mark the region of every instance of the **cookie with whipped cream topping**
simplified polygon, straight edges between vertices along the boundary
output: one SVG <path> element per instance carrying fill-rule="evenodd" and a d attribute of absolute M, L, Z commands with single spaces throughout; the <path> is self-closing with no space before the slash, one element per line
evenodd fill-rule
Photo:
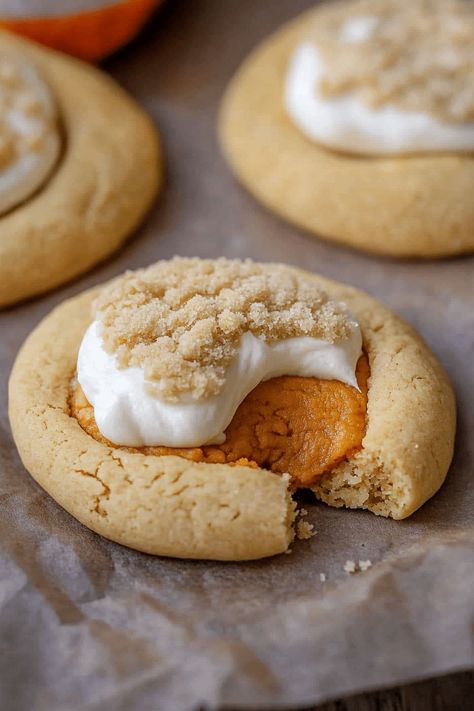
<path fill-rule="evenodd" d="M 471 251 L 474 247 L 474 211 L 467 197 L 474 184 L 474 132 L 473 75 L 474 5 L 460 0 L 415 0 L 411 3 L 388 0 L 351 0 L 321 5 L 290 23 L 253 52 L 231 82 L 223 101 L 219 124 L 222 148 L 239 179 L 260 201 L 286 219 L 321 237 L 389 256 L 438 257 Z"/>
<path fill-rule="evenodd" d="M 140 221 L 156 192 L 160 170 L 156 133 L 149 120 L 127 95 L 99 70 L 7 33 L 0 33 L 0 206 L 0 307 L 49 289 L 85 271 L 117 248 Z"/>
<path fill-rule="evenodd" d="M 380 304 L 362 292 L 291 267 L 234 260 L 173 259 L 120 278 L 65 302 L 41 323 L 25 343 L 15 363 L 10 382 L 10 419 L 15 440 L 26 468 L 53 497 L 84 524 L 110 539 L 153 554 L 226 560 L 253 559 L 285 551 L 292 540 L 295 505 L 291 495 L 296 488 L 308 487 L 330 505 L 362 508 L 397 519 L 408 516 L 441 487 L 452 456 L 455 420 L 454 398 L 448 380 L 433 355 L 413 330 Z M 201 321 L 205 311 L 207 305 L 212 333 L 195 351 L 180 351 L 180 342 Z M 222 308 L 233 314 L 228 349 L 222 350 Z M 174 354 L 172 369 L 149 366 L 166 353 Z M 165 351 L 135 351 L 138 343 L 148 346 L 165 338 Z M 185 358 L 192 362 L 192 378 L 179 378 Z M 294 305 L 305 316 L 293 325 L 287 317 Z M 209 366 L 219 368 L 219 382 L 209 377 Z M 175 318 L 177 334 L 166 331 Z M 282 320 L 277 319 L 275 304 L 281 304 Z M 158 313 L 164 314 L 164 323 L 155 326 Z M 256 323 L 251 313 L 267 314 Z M 196 296 L 200 307 L 190 308 Z"/>

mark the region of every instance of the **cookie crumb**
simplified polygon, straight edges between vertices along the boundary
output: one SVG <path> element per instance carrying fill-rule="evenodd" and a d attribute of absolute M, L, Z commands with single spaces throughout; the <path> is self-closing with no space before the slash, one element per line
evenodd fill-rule
<path fill-rule="evenodd" d="M 346 573 L 350 574 L 354 574 L 357 570 L 357 566 L 354 560 L 347 560 L 344 565 L 343 568 Z"/>
<path fill-rule="evenodd" d="M 302 518 L 308 515 L 308 511 L 304 508 L 301 508 L 299 512 L 301 518 Z"/>
<path fill-rule="evenodd" d="M 322 583 L 326 582 L 326 574 L 324 573 L 320 573 L 319 576 L 320 580 Z"/>
<path fill-rule="evenodd" d="M 164 401 L 174 402 L 186 394 L 196 401 L 219 393 L 225 382 L 227 369 L 237 352 L 242 334 L 249 333 L 267 342 L 303 336 L 317 337 L 332 344 L 348 337 L 357 326 L 344 305 L 332 300 L 315 280 L 281 264 L 262 264 L 247 260 L 177 258 L 163 260 L 145 269 L 125 273 L 104 288 L 95 301 L 95 317 L 99 320 L 104 347 L 107 352 L 115 354 L 118 367 L 142 367 L 149 391 Z"/>
<path fill-rule="evenodd" d="M 300 520 L 296 525 L 298 539 L 303 540 L 307 540 L 316 535 L 316 530 L 315 532 L 313 524 Z"/>
<path fill-rule="evenodd" d="M 372 561 L 368 559 L 369 560 L 361 560 L 357 563 L 352 560 L 347 560 L 343 567 L 344 571 L 349 574 L 353 574 L 357 572 L 363 572 L 369 569 L 372 565 Z"/>
<path fill-rule="evenodd" d="M 289 555 L 292 554 L 292 549 L 288 548 L 285 552 L 285 555 Z"/>

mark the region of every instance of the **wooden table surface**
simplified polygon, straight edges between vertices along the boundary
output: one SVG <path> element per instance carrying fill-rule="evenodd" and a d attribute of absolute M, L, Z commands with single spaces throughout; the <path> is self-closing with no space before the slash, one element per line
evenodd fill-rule
<path fill-rule="evenodd" d="M 311 708 L 312 711 L 459 711 L 472 708 L 474 704 L 474 672 L 463 672 L 388 690 L 359 695 L 346 699 L 336 701 Z"/>
<path fill-rule="evenodd" d="M 400 687 L 353 696 L 349 698 L 335 700 L 318 706 L 280 710 L 281 711 L 464 711 L 472 708 L 474 704 L 474 672 L 461 672 Z"/>

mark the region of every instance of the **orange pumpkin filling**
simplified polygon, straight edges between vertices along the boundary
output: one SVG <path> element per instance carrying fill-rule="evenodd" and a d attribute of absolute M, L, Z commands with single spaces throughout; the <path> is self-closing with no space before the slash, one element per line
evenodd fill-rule
<path fill-rule="evenodd" d="M 118 447 L 102 436 L 95 422 L 93 409 L 77 382 L 73 384 L 70 401 L 71 413 L 89 435 L 109 446 L 156 456 L 175 455 L 197 462 L 240 464 L 266 468 L 276 473 L 290 473 L 295 487 L 309 487 L 319 475 L 330 470 L 361 448 L 366 426 L 367 386 L 369 367 L 367 358 L 364 354 L 358 361 L 356 373 L 360 391 L 339 381 L 289 376 L 275 378 L 259 384 L 240 405 L 226 431 L 226 441 L 221 445 L 213 445 L 194 448 L 174 448 L 158 446 L 138 448 Z"/>

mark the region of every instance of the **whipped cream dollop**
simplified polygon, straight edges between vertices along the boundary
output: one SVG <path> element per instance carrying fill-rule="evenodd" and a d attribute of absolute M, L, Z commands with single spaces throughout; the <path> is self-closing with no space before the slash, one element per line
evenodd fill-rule
<path fill-rule="evenodd" d="M 149 446 L 192 447 L 208 444 L 219 444 L 225 441 L 225 431 L 241 402 L 262 381 L 284 375 L 335 379 L 357 388 L 356 367 L 362 346 L 361 332 L 357 323 L 353 321 L 349 336 L 335 343 L 330 343 L 318 338 L 303 336 L 268 343 L 249 332 L 242 334 L 236 355 L 227 370 L 224 385 L 218 394 L 201 400 L 193 400 L 189 395 L 181 396 L 177 402 L 165 402 L 149 392 L 142 367 L 119 368 L 114 354 L 107 353 L 103 346 L 100 321 L 96 320 L 87 329 L 79 351 L 77 367 L 77 379 L 94 410 L 95 419 L 101 434 L 115 444 L 134 447 Z"/>
<path fill-rule="evenodd" d="M 56 105 L 51 91 L 33 63 L 22 56 L 1 52 L 0 58 L 0 214 L 5 213 L 29 197 L 42 186 L 53 168 L 59 156 L 61 148 L 61 140 L 57 117 Z"/>
<path fill-rule="evenodd" d="M 315 43 L 307 41 L 297 46 L 290 61 L 284 92 L 284 101 L 287 112 L 295 124 L 308 138 L 333 149 L 359 154 L 397 154 L 423 152 L 469 151 L 474 150 L 474 122 L 464 123 L 444 123 L 428 113 L 406 111 L 388 104 L 374 109 L 364 103 L 356 91 L 349 91 L 332 97 L 324 96 L 320 90 L 320 83 L 326 72 L 322 55 Z M 341 42 L 361 42 L 367 40 L 376 29 L 378 19 L 371 17 L 358 17 L 345 23 L 341 30 Z"/>

